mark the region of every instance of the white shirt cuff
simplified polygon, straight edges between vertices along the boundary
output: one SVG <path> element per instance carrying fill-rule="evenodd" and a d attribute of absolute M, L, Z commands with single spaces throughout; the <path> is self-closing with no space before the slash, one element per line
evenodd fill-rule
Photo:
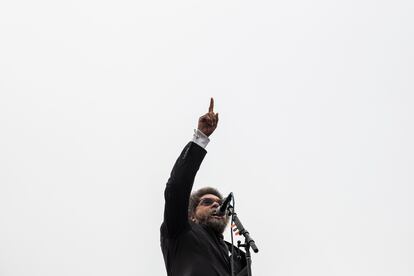
<path fill-rule="evenodd" d="M 197 144 L 203 148 L 207 148 L 206 147 L 210 141 L 210 139 L 204 133 L 197 129 L 194 129 L 194 132 L 192 142 L 196 143 Z"/>

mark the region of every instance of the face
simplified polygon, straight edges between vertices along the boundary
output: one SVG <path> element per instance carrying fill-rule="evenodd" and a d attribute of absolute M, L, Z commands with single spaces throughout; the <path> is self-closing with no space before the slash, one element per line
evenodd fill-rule
<path fill-rule="evenodd" d="M 195 214 L 192 219 L 193 221 L 197 223 L 206 225 L 211 228 L 216 232 L 222 234 L 227 226 L 229 220 L 229 216 L 219 216 L 215 215 L 216 210 L 221 204 L 221 199 L 213 194 L 206 194 L 201 197 L 198 206 L 196 207 Z"/>

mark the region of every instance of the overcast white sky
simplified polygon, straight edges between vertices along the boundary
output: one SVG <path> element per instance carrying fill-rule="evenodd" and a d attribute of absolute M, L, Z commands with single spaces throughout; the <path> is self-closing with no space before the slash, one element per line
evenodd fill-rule
<path fill-rule="evenodd" d="M 189 141 L 199 116 L 207 111 L 210 96 L 215 97 L 220 123 L 208 146 L 208 153 L 196 179 L 195 187 L 215 186 L 225 194 L 234 191 L 239 216 L 262 251 L 253 255 L 253 275 L 310 276 L 414 276 L 414 187 L 413 105 L 414 101 L 414 1 L 333 1 L 233 1 L 95 1 L 20 1 L 3 0 L 0 4 L 0 276 L 166 275 L 159 243 L 159 229 L 163 212 L 163 191 L 171 168 L 182 147 Z"/>

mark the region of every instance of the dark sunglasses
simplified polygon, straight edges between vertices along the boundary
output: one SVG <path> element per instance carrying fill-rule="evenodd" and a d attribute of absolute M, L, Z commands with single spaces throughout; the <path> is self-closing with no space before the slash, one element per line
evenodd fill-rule
<path fill-rule="evenodd" d="M 200 200 L 199 205 L 206 206 L 210 206 L 214 204 L 216 202 L 220 205 L 222 204 L 222 200 L 219 199 L 217 200 L 210 198 L 204 198 Z"/>

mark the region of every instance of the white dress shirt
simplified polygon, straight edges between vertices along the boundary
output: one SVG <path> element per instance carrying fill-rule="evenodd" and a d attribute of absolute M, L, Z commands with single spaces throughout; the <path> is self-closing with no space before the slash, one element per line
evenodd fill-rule
<path fill-rule="evenodd" d="M 197 144 L 203 148 L 207 148 L 206 147 L 210 141 L 209 137 L 204 134 L 204 133 L 197 129 L 194 129 L 194 132 L 192 142 L 193 142 Z"/>

